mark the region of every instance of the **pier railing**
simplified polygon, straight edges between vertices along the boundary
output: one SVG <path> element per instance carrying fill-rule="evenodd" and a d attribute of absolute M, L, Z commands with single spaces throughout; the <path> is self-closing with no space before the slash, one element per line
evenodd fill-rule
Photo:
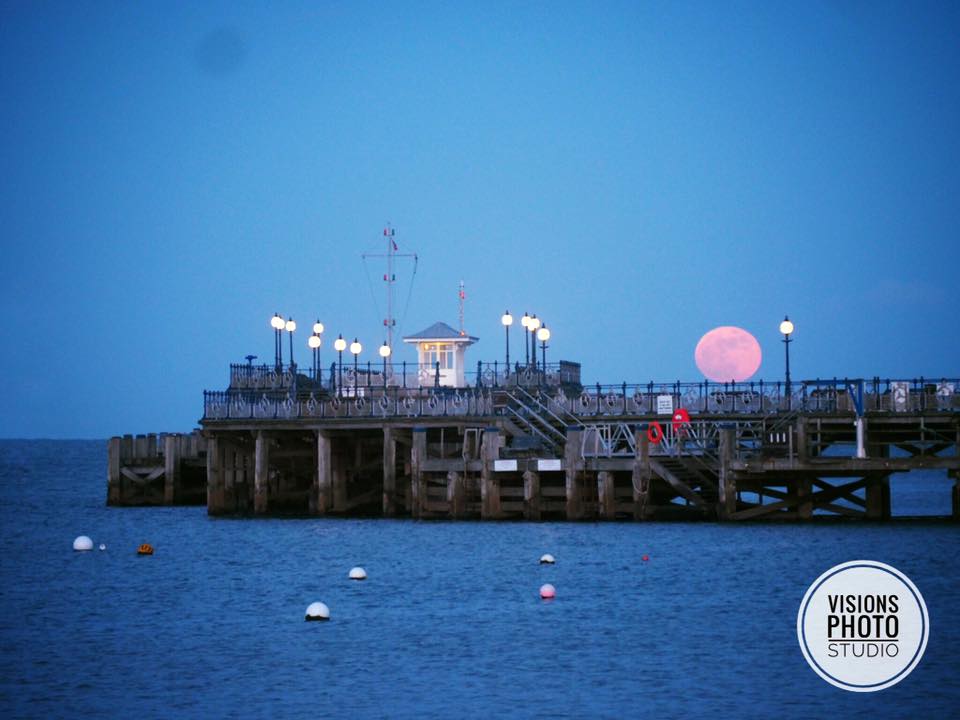
<path fill-rule="evenodd" d="M 404 388 L 439 387 L 449 370 L 440 367 L 439 363 L 427 364 L 366 361 L 355 366 L 351 363 L 332 363 L 328 368 L 316 368 L 295 365 L 279 366 L 264 364 L 257 365 L 240 363 L 231 364 L 229 388 L 236 390 L 286 390 L 299 388 L 335 390 L 341 384 L 344 392 L 352 392 L 354 387 L 400 387 Z M 508 366 L 496 361 L 491 363 L 479 362 L 463 372 L 465 386 L 476 388 L 495 388 L 509 386 L 538 387 L 580 386 L 580 364 L 568 361 Z"/>
<path fill-rule="evenodd" d="M 554 414 L 585 419 L 604 417 L 669 416 L 682 409 L 691 415 L 767 415 L 775 413 L 815 412 L 822 414 L 850 415 L 877 412 L 960 411 L 960 379 L 927 379 L 895 380 L 875 378 L 869 381 L 841 379 L 799 381 L 792 384 L 789 395 L 783 382 L 718 383 L 658 383 L 585 386 L 578 392 L 559 386 L 527 387 L 539 403 Z M 270 372 L 231 375 L 239 382 L 226 392 L 204 391 L 204 419 L 264 419 L 435 416 L 489 416 L 508 413 L 505 405 L 494 402 L 507 385 L 478 383 L 462 389 L 418 384 L 396 384 L 397 376 L 384 378 L 381 372 L 354 373 L 345 367 L 340 391 L 330 391 L 327 386 L 294 381 L 298 373 L 290 373 L 289 379 Z M 419 367 L 410 379 L 421 380 Z"/>

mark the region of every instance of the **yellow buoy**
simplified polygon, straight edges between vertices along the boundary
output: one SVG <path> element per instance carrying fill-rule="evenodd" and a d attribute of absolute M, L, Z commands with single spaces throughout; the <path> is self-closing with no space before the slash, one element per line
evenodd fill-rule
<path fill-rule="evenodd" d="M 151 555 L 154 553 L 154 549 L 149 543 L 145 543 L 140 545 L 137 551 L 137 555 Z"/>

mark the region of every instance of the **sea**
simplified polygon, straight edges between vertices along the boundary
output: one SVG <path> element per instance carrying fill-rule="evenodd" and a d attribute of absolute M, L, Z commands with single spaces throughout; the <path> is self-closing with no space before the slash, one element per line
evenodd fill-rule
<path fill-rule="evenodd" d="M 6 441 L 0 443 L 0 718 L 803 718 L 948 718 L 960 716 L 960 527 L 944 521 L 902 520 L 883 524 L 848 522 L 799 524 L 447 522 L 375 519 L 210 519 L 203 507 L 119 508 L 106 507 L 106 441 Z M 805 663 L 796 633 L 797 609 L 810 583 L 836 563 L 871 558 L 894 566 L 910 577 L 924 596 L 930 619 L 929 645 L 917 668 L 898 684 L 877 692 L 856 694 L 827 684 Z M 893 480 L 893 503 L 908 515 L 949 511 L 949 482 L 917 476 Z M 329 605 L 330 622 L 304 622 L 305 609 L 316 600 Z M 73 539 L 83 533 L 106 550 L 73 552 Z M 556 586 L 556 599 L 543 602 L 537 591 L 544 582 Z M 347 579 L 353 566 L 366 568 L 366 582 Z M 154 556 L 137 556 L 140 543 L 153 544 Z M 539 565 L 542 553 L 554 554 L 556 565 Z"/>

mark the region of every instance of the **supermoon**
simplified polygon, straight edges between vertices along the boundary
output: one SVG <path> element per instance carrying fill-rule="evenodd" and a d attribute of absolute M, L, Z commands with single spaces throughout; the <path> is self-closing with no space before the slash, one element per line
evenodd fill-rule
<path fill-rule="evenodd" d="M 749 332 L 735 326 L 720 326 L 706 333 L 697 344 L 695 351 L 695 359 L 697 366 L 704 376 L 715 382 L 746 381 L 756 373 L 761 363 L 762 355 L 759 343 Z"/>

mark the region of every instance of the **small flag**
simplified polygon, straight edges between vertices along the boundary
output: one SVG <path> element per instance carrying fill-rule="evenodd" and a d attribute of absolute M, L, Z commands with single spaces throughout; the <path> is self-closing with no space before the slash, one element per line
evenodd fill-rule
<path fill-rule="evenodd" d="M 392 242 L 394 252 L 395 251 L 399 250 L 398 249 L 397 243 L 393 240 L 391 240 Z"/>

